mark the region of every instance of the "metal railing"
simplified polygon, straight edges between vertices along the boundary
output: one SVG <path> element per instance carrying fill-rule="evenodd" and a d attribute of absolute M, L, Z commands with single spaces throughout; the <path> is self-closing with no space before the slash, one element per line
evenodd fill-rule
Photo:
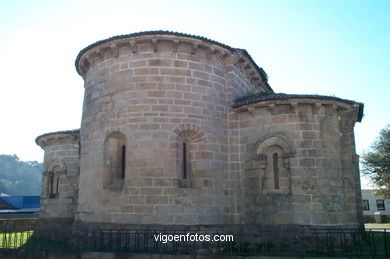
<path fill-rule="evenodd" d="M 385 229 L 380 230 L 376 229 L 367 231 L 346 229 L 315 229 L 298 232 L 288 231 L 262 231 L 255 233 L 234 233 L 195 231 L 126 231 L 110 230 L 88 231 L 64 230 L 14 230 L 8 229 L 0 232 L 0 249 L 10 249 L 27 251 L 34 250 L 77 251 L 148 253 L 176 254 L 213 255 L 283 255 L 306 256 L 359 257 L 390 257 L 390 233 Z M 156 241 L 155 237 L 161 233 L 165 235 L 209 235 L 211 239 L 215 235 L 233 235 L 234 241 L 221 242 L 186 240 L 166 242 Z"/>

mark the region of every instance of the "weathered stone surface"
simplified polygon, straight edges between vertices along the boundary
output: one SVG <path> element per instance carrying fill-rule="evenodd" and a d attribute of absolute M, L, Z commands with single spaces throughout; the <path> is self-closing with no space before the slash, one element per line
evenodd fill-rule
<path fill-rule="evenodd" d="M 147 33 L 141 35 L 110 39 L 118 48 L 115 52 L 103 42 L 86 48 L 77 58 L 77 70 L 85 81 L 85 98 L 80 132 L 66 132 L 43 135 L 36 140 L 45 151 L 45 169 L 47 173 L 43 180 L 42 218 L 70 217 L 80 222 L 125 224 L 196 225 L 251 224 L 281 224 L 358 226 L 360 222 L 359 191 L 360 185 L 358 165 L 352 158 L 354 154 L 353 126 L 356 121 L 358 108 L 354 103 L 320 98 L 290 98 L 264 100 L 234 108 L 230 107 L 235 99 L 255 93 L 265 95 L 272 92 L 263 73 L 245 52 L 203 39 L 169 33 L 153 34 L 153 41 Z M 58 190 L 51 187 L 58 176 Z"/>

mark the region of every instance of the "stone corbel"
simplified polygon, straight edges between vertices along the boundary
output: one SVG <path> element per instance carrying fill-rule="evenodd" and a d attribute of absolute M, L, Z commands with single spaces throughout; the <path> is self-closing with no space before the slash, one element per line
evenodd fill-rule
<path fill-rule="evenodd" d="M 298 111 L 298 103 L 296 102 L 292 102 L 291 105 L 291 110 L 294 112 L 292 113 L 297 113 Z"/>
<path fill-rule="evenodd" d="M 89 67 L 94 65 L 94 61 L 96 61 L 88 54 L 87 53 L 84 57 L 84 59 L 83 64 L 87 65 L 86 68 L 88 69 Z"/>
<path fill-rule="evenodd" d="M 111 53 L 114 58 L 117 58 L 119 55 L 119 47 L 118 49 L 117 44 L 113 43 L 111 44 L 110 45 Z"/>
<path fill-rule="evenodd" d="M 316 103 L 312 105 L 312 109 L 314 114 L 318 114 L 319 111 L 322 104 L 320 103 Z"/>
<path fill-rule="evenodd" d="M 353 110 L 349 110 L 343 111 L 339 113 L 339 120 L 340 130 L 342 134 L 347 134 L 353 131 L 353 129 L 354 125 L 357 120 L 358 112 L 358 110 L 354 109 Z"/>
<path fill-rule="evenodd" d="M 226 61 L 227 64 L 236 65 L 239 63 L 239 55 L 237 53 L 233 53 L 235 54 L 230 55 L 228 59 Z M 221 52 L 220 52 L 218 56 L 222 55 L 221 54 Z"/>
<path fill-rule="evenodd" d="M 158 39 L 152 39 L 152 47 L 154 52 L 157 52 L 158 50 Z"/>
<path fill-rule="evenodd" d="M 194 55 L 195 54 L 197 49 L 198 49 L 199 45 L 198 47 L 198 43 L 193 43 L 191 46 L 191 54 Z"/>
<path fill-rule="evenodd" d="M 95 52 L 95 61 L 96 63 L 103 60 L 103 56 L 101 50 L 99 49 L 98 48 Z"/>
<path fill-rule="evenodd" d="M 137 43 L 133 40 L 132 40 L 128 43 L 130 44 L 130 48 L 132 53 L 136 53 L 137 51 Z"/>
<path fill-rule="evenodd" d="M 224 51 L 223 51 L 219 52 L 219 53 L 217 57 L 220 59 L 225 59 L 226 57 L 230 57 L 229 53 Z"/>
<path fill-rule="evenodd" d="M 245 60 L 241 54 L 241 53 L 238 54 L 239 60 L 238 58 L 238 63 L 244 63 L 245 61 Z"/>
<path fill-rule="evenodd" d="M 250 113 L 253 118 L 255 117 L 256 113 L 256 111 L 254 107 L 249 107 L 248 110 L 249 114 Z"/>
<path fill-rule="evenodd" d="M 43 139 L 39 141 L 39 143 L 42 148 L 46 147 L 47 141 L 44 139 Z"/>
<path fill-rule="evenodd" d="M 252 78 L 254 77 L 250 75 L 250 78 L 249 78 L 251 85 L 256 85 L 255 82 L 254 78 Z"/>
<path fill-rule="evenodd" d="M 335 104 L 332 104 L 334 105 L 330 105 L 327 109 L 328 109 L 328 111 L 332 112 L 336 111 L 337 113 L 337 108 L 339 107 Z"/>
<path fill-rule="evenodd" d="M 208 52 L 208 57 L 211 58 L 212 58 L 212 56 L 216 53 L 216 49 L 212 47 L 211 46 Z"/>
<path fill-rule="evenodd" d="M 172 48 L 173 52 L 177 52 L 178 50 L 179 45 L 179 41 L 180 40 L 177 39 L 173 40 L 173 47 Z"/>
<path fill-rule="evenodd" d="M 85 58 L 79 63 L 81 63 L 80 68 L 80 70 L 82 74 L 86 74 L 90 66 L 90 63 L 87 58 Z"/>
<path fill-rule="evenodd" d="M 269 104 L 268 107 L 268 109 L 272 116 L 273 115 L 275 114 L 276 107 L 275 104 Z"/>
<path fill-rule="evenodd" d="M 247 72 L 245 67 L 247 66 L 247 63 L 243 57 L 240 57 L 239 63 L 238 66 L 239 70 L 247 76 L 246 74 Z"/>
<path fill-rule="evenodd" d="M 256 74 L 254 74 L 253 79 L 253 80 L 254 85 L 258 85 L 257 86 L 261 85 L 261 78 Z"/>
<path fill-rule="evenodd" d="M 253 82 L 253 76 L 255 73 L 253 69 L 249 65 L 245 67 L 245 72 L 246 76 L 251 82 L 252 84 Z"/>

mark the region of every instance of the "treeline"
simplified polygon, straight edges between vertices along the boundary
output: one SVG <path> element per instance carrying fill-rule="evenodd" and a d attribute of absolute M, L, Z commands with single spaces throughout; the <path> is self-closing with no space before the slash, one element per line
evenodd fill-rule
<path fill-rule="evenodd" d="M 11 195 L 40 195 L 41 185 L 42 171 L 42 164 L 35 161 L 21 161 L 17 155 L 0 155 L 0 192 L 5 193 Z"/>

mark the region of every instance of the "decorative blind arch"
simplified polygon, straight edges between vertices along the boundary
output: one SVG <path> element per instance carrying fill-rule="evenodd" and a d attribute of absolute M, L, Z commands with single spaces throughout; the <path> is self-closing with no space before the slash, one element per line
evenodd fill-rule
<path fill-rule="evenodd" d="M 46 169 L 47 172 L 52 172 L 55 167 L 58 167 L 57 171 L 58 173 L 63 172 L 61 173 L 66 173 L 66 166 L 65 162 L 61 159 L 53 159 L 48 165 Z"/>
<path fill-rule="evenodd" d="M 103 182 L 103 188 L 114 189 L 122 189 L 125 176 L 126 164 L 126 138 L 120 131 L 115 131 L 108 134 L 104 142 L 104 148 L 103 159 L 104 163 Z"/>
<path fill-rule="evenodd" d="M 183 124 L 173 130 L 179 140 L 186 141 L 194 143 L 199 142 L 205 140 L 205 135 L 204 133 L 199 126 L 191 124 Z"/>
<path fill-rule="evenodd" d="M 66 174 L 67 169 L 66 166 L 65 162 L 61 159 L 54 159 L 47 165 L 46 170 L 44 174 L 46 177 L 47 188 L 47 192 L 46 195 L 50 198 L 58 198 L 59 196 L 59 179 L 61 174 Z"/>
<path fill-rule="evenodd" d="M 275 145 L 280 146 L 282 150 L 283 149 L 285 158 L 289 158 L 294 157 L 294 156 L 296 152 L 293 146 L 293 145 L 286 136 L 276 133 L 278 134 L 270 134 L 265 136 L 256 142 L 256 143 L 253 150 L 253 154 L 256 159 L 256 157 L 260 158 L 265 152 L 267 148 L 273 145 Z"/>
<path fill-rule="evenodd" d="M 273 193 L 278 193 L 287 194 L 291 192 L 290 160 L 290 158 L 293 158 L 296 152 L 292 144 L 288 138 L 281 134 L 278 133 L 274 134 L 270 134 L 263 137 L 257 141 L 253 149 L 253 159 L 259 163 L 260 175 L 260 184 L 262 194 Z"/>

